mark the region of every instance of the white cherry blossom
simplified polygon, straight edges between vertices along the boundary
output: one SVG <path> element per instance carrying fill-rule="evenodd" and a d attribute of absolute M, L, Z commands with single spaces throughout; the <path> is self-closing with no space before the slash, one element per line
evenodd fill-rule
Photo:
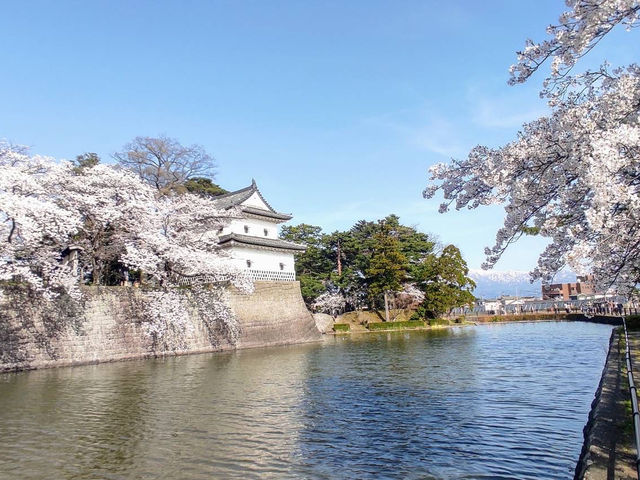
<path fill-rule="evenodd" d="M 559 24 L 548 29 L 552 39 L 538 44 L 528 41 L 511 71 L 513 84 L 525 81 L 546 61 L 551 59 L 551 74 L 542 93 L 548 97 L 553 111 L 550 116 L 525 124 L 514 141 L 500 148 L 476 146 L 465 159 L 437 165 L 430 169 L 431 183 L 423 193 L 429 199 L 441 190 L 445 199 L 440 208 L 441 213 L 453 206 L 457 209 L 492 204 L 504 204 L 506 215 L 493 247 L 486 249 L 487 259 L 484 268 L 492 267 L 508 246 L 527 233 L 537 233 L 550 239 L 550 243 L 539 259 L 533 277 L 548 280 L 567 264 L 578 273 L 593 273 L 602 289 L 614 284 L 622 291 L 633 289 L 640 279 L 640 70 L 636 64 L 611 70 L 606 62 L 598 71 L 569 76 L 569 72 L 583 54 L 592 49 L 602 37 L 618 24 L 637 26 L 640 2 L 636 0 L 571 0 L 566 3 L 572 8 L 560 18 Z"/>
<path fill-rule="evenodd" d="M 239 330 L 222 289 L 228 282 L 245 292 L 252 290 L 252 282 L 218 246 L 218 233 L 238 212 L 232 210 L 220 211 L 209 199 L 190 194 L 162 195 L 132 172 L 115 166 L 99 164 L 89 168 L 80 169 L 67 162 L 60 162 L 0 143 L 0 295 L 3 282 L 25 282 L 49 300 L 64 292 L 80 299 L 82 278 L 64 261 L 63 253 L 71 244 L 82 252 L 81 259 L 95 280 L 100 278 L 99 266 L 102 259 L 112 260 L 142 272 L 158 287 L 149 296 L 145 309 L 147 333 L 160 345 L 182 348 L 175 340 L 184 337 L 188 310 L 196 308 L 208 329 L 222 334 L 231 343 L 235 343 Z M 191 285 L 193 295 L 188 299 L 175 287 Z"/>

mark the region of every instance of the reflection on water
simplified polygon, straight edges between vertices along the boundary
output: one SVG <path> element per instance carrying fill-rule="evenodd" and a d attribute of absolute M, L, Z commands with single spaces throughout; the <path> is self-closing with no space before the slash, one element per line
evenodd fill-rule
<path fill-rule="evenodd" d="M 346 337 L 331 337 L 321 344 L 58 369 L 0 376 L 0 478 L 131 479 L 291 478 L 328 479 L 570 478 L 581 447 L 583 429 L 603 365 L 611 326 L 576 323 L 541 323 L 473 327 L 431 332 L 383 333 Z"/>

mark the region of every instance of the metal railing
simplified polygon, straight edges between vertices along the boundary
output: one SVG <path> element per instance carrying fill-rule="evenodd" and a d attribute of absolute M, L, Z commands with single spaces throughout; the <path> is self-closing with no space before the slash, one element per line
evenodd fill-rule
<path fill-rule="evenodd" d="M 631 397 L 632 412 L 634 432 L 634 437 L 636 448 L 636 470 L 639 480 L 640 478 L 640 415 L 637 394 L 637 389 L 635 385 L 633 374 L 628 333 L 626 322 L 624 317 L 622 317 L 625 337 L 625 356 L 630 395 Z"/>

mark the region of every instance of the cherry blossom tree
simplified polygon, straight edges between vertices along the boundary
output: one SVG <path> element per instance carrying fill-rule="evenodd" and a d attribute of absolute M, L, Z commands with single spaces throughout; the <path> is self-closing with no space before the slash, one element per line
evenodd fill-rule
<path fill-rule="evenodd" d="M 61 253 L 66 246 L 68 241 L 79 229 L 82 219 L 76 212 L 70 212 L 55 201 L 59 193 L 60 180 L 66 173 L 68 167 L 54 162 L 51 158 L 40 156 L 29 156 L 22 150 L 0 143 L 0 281 L 8 281 L 19 278 L 37 291 L 50 296 L 61 290 L 77 295 L 76 280 L 70 267 L 61 262 Z"/>
<path fill-rule="evenodd" d="M 191 333 L 193 325 L 187 322 L 188 312 L 195 311 L 204 324 L 212 345 L 218 347 L 224 337 L 232 346 L 238 341 L 240 330 L 238 322 L 229 306 L 229 299 L 224 287 L 228 282 L 247 294 L 253 289 L 253 282 L 218 245 L 218 234 L 237 212 L 233 210 L 221 211 L 208 198 L 186 193 L 180 195 L 172 194 L 156 196 L 152 209 L 137 217 L 137 228 L 128 236 L 121 262 L 134 269 L 141 269 L 161 287 L 150 293 L 144 308 L 144 316 L 149 320 L 145 326 L 145 331 L 153 341 L 154 349 L 158 348 L 162 351 L 185 349 L 185 336 Z M 191 286 L 189 291 L 180 294 L 176 286 Z"/>
<path fill-rule="evenodd" d="M 518 63 L 510 67 L 511 78 L 509 82 L 512 85 L 525 82 L 547 61 L 551 61 L 551 76 L 545 80 L 545 87 L 558 86 L 563 90 L 573 84 L 577 80 L 568 75 L 578 60 L 589 52 L 615 27 L 620 24 L 624 25 L 629 29 L 637 26 L 640 3 L 636 0 L 565 0 L 570 9 L 560 16 L 558 25 L 549 25 L 547 32 L 552 38 L 539 43 L 528 39 L 523 50 L 518 52 Z M 586 72 L 597 77 L 599 72 Z M 542 93 L 552 93 L 546 90 Z"/>
<path fill-rule="evenodd" d="M 327 291 L 316 298 L 312 305 L 313 310 L 317 312 L 329 314 L 335 316 L 343 312 L 347 303 L 344 295 L 341 291 L 331 292 Z"/>
<path fill-rule="evenodd" d="M 48 302 L 63 292 L 80 299 L 79 279 L 73 267 L 64 261 L 63 252 L 72 244 L 80 249 L 95 280 L 100 278 L 105 262 L 112 261 L 144 272 L 158 287 L 149 297 L 144 310 L 148 319 L 147 332 L 159 346 L 181 348 L 172 338 L 187 334 L 184 323 L 188 311 L 195 308 L 211 335 L 221 334 L 233 344 L 240 331 L 231 311 L 223 287 L 229 282 L 243 291 L 251 291 L 252 283 L 225 252 L 218 247 L 218 233 L 238 212 L 232 210 L 219 210 L 209 198 L 188 193 L 178 194 L 169 192 L 162 194 L 133 172 L 116 166 L 92 163 L 79 168 L 68 162 L 58 162 L 51 158 L 29 154 L 23 150 L 0 143 L 0 295 L 11 282 L 28 285 Z M 189 285 L 193 287 L 190 297 L 180 298 L 174 286 Z M 182 307 L 181 316 L 175 313 Z"/>
<path fill-rule="evenodd" d="M 431 167 L 431 183 L 423 192 L 428 199 L 441 190 L 445 199 L 439 210 L 470 208 L 491 204 L 504 204 L 506 213 L 504 223 L 497 233 L 495 246 L 486 249 L 487 258 L 483 267 L 490 268 L 498 261 L 504 251 L 524 234 L 538 234 L 550 239 L 550 243 L 539 259 L 531 277 L 548 280 L 567 264 L 578 273 L 593 272 L 600 287 L 615 285 L 622 290 L 633 288 L 640 279 L 640 83 L 640 68 L 636 64 L 612 69 L 606 62 L 598 70 L 569 75 L 577 61 L 617 25 L 638 26 L 639 0 L 568 0 L 570 10 L 562 15 L 558 24 L 547 28 L 552 38 L 541 43 L 527 42 L 524 50 L 518 53 L 518 63 L 511 67 L 511 84 L 524 82 L 546 62 L 550 62 L 551 73 L 544 83 L 542 94 L 548 98 L 552 111 L 550 115 L 524 125 L 515 140 L 499 149 L 476 146 L 465 159 Z"/>
<path fill-rule="evenodd" d="M 415 284 L 417 283 L 410 283 L 408 282 L 403 284 L 402 289 L 396 296 L 394 300 L 395 308 L 408 309 L 415 309 L 425 300 L 425 292 Z"/>
<path fill-rule="evenodd" d="M 73 215 L 82 219 L 80 226 L 70 242 L 81 249 L 81 259 L 90 273 L 94 284 L 103 284 L 108 265 L 118 262 L 126 250 L 126 246 L 142 227 L 142 220 L 152 214 L 156 207 L 156 191 L 150 186 L 141 181 L 133 172 L 103 164 L 96 164 L 81 169 L 77 168 L 67 169 L 65 175 L 61 176 L 58 187 L 62 194 L 56 196 L 55 202 Z"/>
<path fill-rule="evenodd" d="M 218 236 L 222 229 L 239 212 L 218 209 L 210 199 L 192 194 L 187 193 L 158 196 L 155 200 L 154 209 L 138 219 L 138 227 L 126 245 L 126 253 L 121 260 L 132 268 L 140 268 L 163 285 L 169 285 L 173 283 L 212 283 L 229 281 L 242 290 L 251 290 L 252 284 L 243 272 L 218 245 Z"/>
<path fill-rule="evenodd" d="M 218 232 L 239 212 L 218 209 L 210 199 L 189 193 L 162 195 L 131 171 L 108 165 L 98 164 L 79 170 L 71 164 L 36 155 L 30 156 L 2 144 L 0 152 L 0 210 L 2 217 L 2 240 L 3 278 L 11 278 L 11 271 L 20 271 L 33 280 L 34 271 L 52 272 L 65 269 L 60 264 L 61 253 L 71 242 L 82 248 L 94 269 L 99 270 L 98 259 L 112 257 L 134 268 L 140 268 L 163 284 L 169 285 L 178 278 L 208 275 L 214 281 L 227 279 L 246 289 L 246 281 L 218 245 Z M 45 282 L 42 276 L 36 283 Z"/>

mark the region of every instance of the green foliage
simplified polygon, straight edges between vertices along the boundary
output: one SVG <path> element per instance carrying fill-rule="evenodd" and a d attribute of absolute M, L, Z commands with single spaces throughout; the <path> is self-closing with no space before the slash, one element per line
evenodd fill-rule
<path fill-rule="evenodd" d="M 228 193 L 228 191 L 222 188 L 218 184 L 213 183 L 211 179 L 204 177 L 194 177 L 189 179 L 184 183 L 184 187 L 191 193 L 197 194 L 203 196 L 217 196 L 222 195 Z"/>
<path fill-rule="evenodd" d="M 282 226 L 280 236 L 286 240 L 298 243 L 303 243 L 309 246 L 314 246 L 317 248 L 322 248 L 322 240 L 323 236 L 321 227 L 302 223 L 296 226 Z"/>
<path fill-rule="evenodd" d="M 424 320 L 428 319 L 428 314 L 427 310 L 423 304 L 421 304 L 410 317 L 410 320 Z"/>
<path fill-rule="evenodd" d="M 428 284 L 425 289 L 425 299 L 424 303 L 428 312 L 428 316 L 432 318 L 442 314 L 449 313 L 455 308 L 470 305 L 474 302 L 475 298 L 468 290 L 464 290 L 457 285 L 437 282 L 433 282 Z"/>
<path fill-rule="evenodd" d="M 419 232 L 413 227 L 401 225 L 397 215 L 390 215 L 376 222 L 361 220 L 348 230 L 325 234 L 320 227 L 306 224 L 282 227 L 281 237 L 286 240 L 307 245 L 307 251 L 296 255 L 296 273 L 301 282 L 304 300 L 309 304 L 326 291 L 341 292 L 347 301 L 347 309 L 359 309 L 366 305 L 372 308 L 382 307 L 383 294 L 399 291 L 405 282 L 417 282 L 421 288 L 430 290 L 431 304 L 424 306 L 433 309 L 432 317 L 453 307 L 472 302 L 473 298 L 470 292 L 475 284 L 466 277 L 467 269 L 459 251 L 452 246 L 446 247 L 440 256 L 434 254 L 435 242 L 431 235 Z M 443 282 L 447 285 L 439 290 L 431 284 Z"/>
<path fill-rule="evenodd" d="M 540 232 L 540 228 L 538 227 L 524 225 L 520 227 L 520 231 L 521 231 L 526 235 L 535 236 L 539 234 Z"/>
<path fill-rule="evenodd" d="M 476 300 L 471 292 L 475 287 L 475 283 L 468 276 L 468 268 L 458 248 L 452 245 L 447 245 L 440 255 L 429 255 L 424 260 L 415 270 L 417 284 L 425 292 L 425 299 L 423 303 L 426 317 L 435 318 L 443 314 L 451 312 L 453 308 L 472 304 Z"/>
<path fill-rule="evenodd" d="M 451 324 L 451 323 L 448 319 L 438 318 L 432 318 L 428 320 L 429 325 L 432 326 L 447 326 Z"/>
<path fill-rule="evenodd" d="M 400 262 L 400 269 L 406 273 L 396 277 L 406 277 L 411 273 L 411 269 L 433 251 L 435 243 L 429 235 L 419 232 L 415 228 L 401 225 L 397 215 L 389 215 L 383 219 L 376 222 L 360 220 L 349 231 L 332 233 L 330 241 L 332 249 L 335 253 L 339 240 L 343 270 L 344 283 L 348 284 L 351 293 L 362 298 L 369 298 L 371 308 L 380 303 L 370 301 L 379 297 L 381 280 L 372 278 L 372 270 L 377 271 L 385 270 L 385 251 L 393 254 Z M 378 292 L 372 296 L 370 290 L 372 283 L 377 284 Z M 391 236 L 397 243 L 388 241 Z M 377 253 L 379 257 L 374 261 Z"/>
<path fill-rule="evenodd" d="M 100 157 L 96 153 L 88 152 L 83 154 L 76 156 L 72 163 L 74 164 L 74 169 L 73 169 L 76 174 L 81 174 L 85 169 L 89 169 L 95 166 L 100 163 Z"/>
<path fill-rule="evenodd" d="M 415 321 L 425 321 L 431 326 L 449 325 L 450 321 L 449 320 L 437 317 L 433 317 L 432 311 L 428 309 L 423 305 L 420 305 L 416 310 L 411 317 L 410 320 Z M 459 323 L 457 319 L 455 323 Z"/>
<path fill-rule="evenodd" d="M 557 320 L 559 319 L 572 320 L 571 315 L 563 313 L 537 313 L 533 314 L 512 314 L 498 315 L 487 317 L 482 317 L 478 318 L 478 321 L 483 322 L 512 322 L 523 321 L 546 320 Z M 579 321 L 585 317 L 581 314 L 577 314 L 573 320 Z"/>
<path fill-rule="evenodd" d="M 326 291 L 326 288 L 324 284 L 321 279 L 314 275 L 308 274 L 301 274 L 297 277 L 300 282 L 301 291 L 303 299 L 308 303 L 312 303 L 317 297 Z"/>
<path fill-rule="evenodd" d="M 400 250 L 406 258 L 410 265 L 418 264 L 425 259 L 428 255 L 432 253 L 435 247 L 435 241 L 427 234 L 418 231 L 414 228 L 401 225 L 398 216 L 392 214 L 386 217 L 383 221 L 386 226 L 393 232 L 394 236 L 398 239 Z"/>
<path fill-rule="evenodd" d="M 365 274 L 369 282 L 369 294 L 373 299 L 386 292 L 392 292 L 400 290 L 402 281 L 405 279 L 408 267 L 408 261 L 406 256 L 402 253 L 400 243 L 397 237 L 397 232 L 393 230 L 393 225 L 383 220 L 378 223 L 378 230 L 373 237 L 372 249 L 370 262 Z"/>
<path fill-rule="evenodd" d="M 370 330 L 392 330 L 396 329 L 419 328 L 427 326 L 424 321 L 417 320 L 411 320 L 409 321 L 387 322 L 383 322 L 369 323 L 366 327 Z"/>
<path fill-rule="evenodd" d="M 337 332 L 345 332 L 350 331 L 350 324 L 344 323 L 334 323 L 333 328 L 334 331 Z"/>
<path fill-rule="evenodd" d="M 319 280 L 326 280 L 334 269 L 334 263 L 330 257 L 330 253 L 328 247 L 327 236 L 322 233 L 321 227 L 305 224 L 301 224 L 296 226 L 284 226 L 281 230 L 280 236 L 285 240 L 305 245 L 307 248 L 306 252 L 296 254 L 296 276 L 309 275 L 313 276 Z"/>

